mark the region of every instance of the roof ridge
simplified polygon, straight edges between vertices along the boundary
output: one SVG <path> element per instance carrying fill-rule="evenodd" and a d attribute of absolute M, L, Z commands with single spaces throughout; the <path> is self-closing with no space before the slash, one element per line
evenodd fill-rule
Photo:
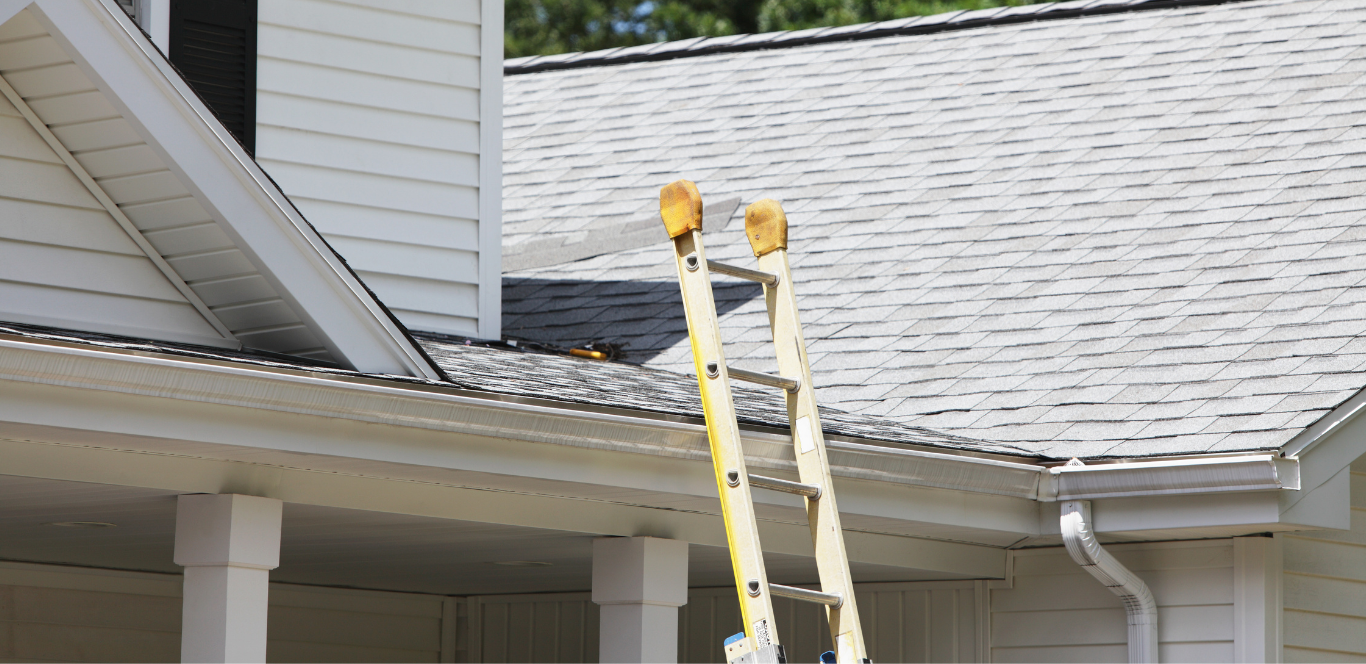
<path fill-rule="evenodd" d="M 1249 0 L 1072 0 L 1072 1 L 953 12 L 862 24 L 767 33 L 701 37 L 585 52 L 516 58 L 504 61 L 504 74 L 509 75 L 696 57 L 706 55 L 792 47 L 821 43 L 862 40 L 895 36 L 928 34 L 1019 23 L 1151 10 L 1225 4 Z"/>

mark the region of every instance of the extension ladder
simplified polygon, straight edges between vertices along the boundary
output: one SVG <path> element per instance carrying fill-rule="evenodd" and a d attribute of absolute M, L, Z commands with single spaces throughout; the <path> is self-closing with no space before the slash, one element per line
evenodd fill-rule
<path fill-rule="evenodd" d="M 787 257 L 787 220 L 779 203 L 766 198 L 747 207 L 745 217 L 746 233 L 761 270 L 754 270 L 707 261 L 702 241 L 703 202 L 695 184 L 681 179 L 660 190 L 661 216 L 674 245 L 685 309 L 745 631 L 726 642 L 727 660 L 747 664 L 786 662 L 785 653 L 774 628 L 773 595 L 825 604 L 837 661 L 841 664 L 859 664 L 867 659 L 837 507 Z M 821 592 L 768 583 L 751 495 L 751 486 L 804 496 L 822 588 Z M 733 378 L 784 390 L 801 482 L 752 475 L 747 473 L 729 380 Z M 709 273 L 715 272 L 762 283 L 780 375 L 773 375 L 727 367 L 725 360 Z"/>

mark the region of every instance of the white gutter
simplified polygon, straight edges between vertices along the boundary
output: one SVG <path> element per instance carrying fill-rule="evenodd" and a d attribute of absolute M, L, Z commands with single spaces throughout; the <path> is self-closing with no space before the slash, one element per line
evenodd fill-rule
<path fill-rule="evenodd" d="M 408 384 L 371 377 L 328 374 L 128 352 L 119 350 L 0 338 L 0 379 L 248 408 L 532 442 L 711 462 L 706 427 L 700 423 L 621 409 L 605 410 L 571 404 L 509 400 L 432 383 Z M 1041 467 L 1031 464 L 854 442 L 829 441 L 828 451 L 834 476 L 1032 499 L 1036 499 Z M 747 464 L 766 469 L 797 471 L 790 435 L 757 431 L 742 432 Z"/>
<path fill-rule="evenodd" d="M 549 402 L 526 402 L 432 383 L 404 384 L 365 376 L 334 375 L 0 337 L 0 379 L 235 406 L 543 443 L 706 461 L 711 461 L 705 425 L 668 416 Z M 1299 489 L 1298 461 L 1265 454 L 1047 468 L 1035 464 L 883 445 L 870 441 L 829 440 L 827 446 L 834 476 L 1013 497 L 1045 502 L 1135 496 Z M 794 451 L 787 434 L 747 430 L 742 432 L 747 462 L 761 468 L 795 471 Z"/>
<path fill-rule="evenodd" d="M 1200 458 L 1108 464 L 1060 466 L 1048 469 L 1049 486 L 1041 487 L 1040 500 L 1069 500 L 1158 495 L 1300 489 L 1298 460 L 1281 458 L 1274 454 L 1252 454 L 1227 457 Z"/>
<path fill-rule="evenodd" d="M 1123 601 L 1127 615 L 1128 629 L 1128 661 L 1132 663 L 1158 663 L 1157 605 L 1146 584 L 1100 546 L 1091 527 L 1090 502 L 1083 500 L 1069 500 L 1061 504 L 1061 531 L 1066 548 L 1073 559 Z"/>

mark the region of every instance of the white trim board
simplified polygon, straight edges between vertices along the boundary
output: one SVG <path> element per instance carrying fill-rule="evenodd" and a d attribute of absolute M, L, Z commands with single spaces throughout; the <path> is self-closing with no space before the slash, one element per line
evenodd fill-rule
<path fill-rule="evenodd" d="M 608 534 L 659 534 L 665 530 L 700 528 L 716 519 L 715 488 L 702 425 L 565 406 L 514 402 L 438 387 L 405 386 L 366 378 L 324 378 L 304 372 L 270 371 L 228 364 L 135 355 L 81 347 L 0 340 L 0 424 L 8 438 L 64 445 L 67 451 L 45 450 L 66 460 L 39 463 L 32 472 L 57 479 L 183 490 L 253 493 L 298 502 L 312 501 L 275 493 L 343 482 L 336 474 L 379 480 L 409 492 L 430 484 L 459 490 L 444 500 L 457 508 L 494 500 L 490 519 L 542 519 L 553 512 L 525 504 L 528 513 L 509 514 L 512 495 L 558 496 L 582 507 L 536 526 Z M 847 528 L 875 535 L 940 538 L 1003 547 L 1056 533 L 1056 505 L 1032 498 L 918 485 L 924 472 L 945 464 L 1007 478 L 1032 467 L 942 454 L 902 458 L 909 450 L 884 449 L 884 455 L 850 459 L 834 469 Z M 1279 520 L 1276 491 L 1117 498 L 1096 502 L 1098 529 L 1144 539 L 1192 537 L 1227 536 L 1301 527 Z M 755 497 L 773 520 L 798 527 L 791 541 L 810 551 L 801 507 L 783 502 L 784 496 Z M 164 469 L 148 475 L 153 461 L 167 456 L 197 459 L 197 471 Z M 129 463 L 75 462 L 74 448 L 104 459 L 96 448 L 128 455 Z M 751 432 L 745 439 L 751 456 L 785 443 Z M 608 529 L 587 505 L 626 509 Z M 895 464 L 906 477 L 863 478 L 860 466 L 887 469 Z M 754 465 L 782 471 L 791 462 L 778 456 L 754 456 Z M 197 475 L 194 486 L 163 487 L 161 483 Z M 406 514 L 412 504 L 396 497 L 390 510 Z M 343 496 L 347 507 L 386 509 L 354 503 L 354 495 Z M 576 517 L 592 521 L 571 528 Z"/>
<path fill-rule="evenodd" d="M 502 151 L 503 46 L 504 5 L 502 0 L 481 0 L 480 93 L 479 280 L 478 333 L 483 339 L 501 339 L 501 273 Z"/>

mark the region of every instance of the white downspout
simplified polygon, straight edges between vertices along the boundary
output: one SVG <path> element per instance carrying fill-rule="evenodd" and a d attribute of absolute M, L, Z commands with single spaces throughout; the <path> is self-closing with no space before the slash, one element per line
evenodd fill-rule
<path fill-rule="evenodd" d="M 1061 532 L 1068 551 L 1072 558 L 1088 572 L 1123 600 L 1128 619 L 1128 662 L 1133 663 L 1158 663 L 1157 605 L 1146 584 L 1100 546 L 1091 527 L 1091 502 L 1081 499 L 1061 502 Z"/>

